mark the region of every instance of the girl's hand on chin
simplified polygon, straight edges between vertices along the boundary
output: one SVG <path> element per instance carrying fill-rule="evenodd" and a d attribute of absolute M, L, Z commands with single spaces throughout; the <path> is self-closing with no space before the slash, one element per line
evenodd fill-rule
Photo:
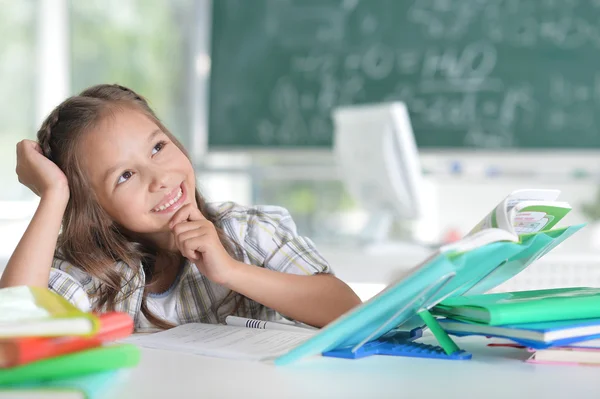
<path fill-rule="evenodd" d="M 220 240 L 214 225 L 202 215 L 198 208 L 191 204 L 185 204 L 179 209 L 175 213 L 171 219 L 169 226 L 173 233 L 176 245 L 182 255 L 194 263 L 201 273 L 214 282 L 221 285 L 226 285 L 229 280 L 229 277 L 234 270 L 237 263 L 227 252 L 223 246 Z"/>

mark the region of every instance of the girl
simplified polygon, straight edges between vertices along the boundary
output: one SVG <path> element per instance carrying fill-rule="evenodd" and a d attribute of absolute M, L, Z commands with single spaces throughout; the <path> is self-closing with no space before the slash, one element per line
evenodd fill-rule
<path fill-rule="evenodd" d="M 233 203 L 207 204 L 197 190 L 193 167 L 181 145 L 159 121 L 143 97 L 120 85 L 98 85 L 66 100 L 52 111 L 37 133 L 38 142 L 23 140 L 17 146 L 17 173 L 20 181 L 41 198 L 36 213 L 10 259 L 0 281 L 0 287 L 21 285 L 47 286 L 84 310 L 117 310 L 127 312 L 134 318 L 137 329 L 153 327 L 166 328 L 190 322 L 222 323 L 228 314 L 270 320 L 282 315 L 318 327 L 323 326 L 358 304 L 360 300 L 348 286 L 333 276 L 330 268 L 309 239 L 297 235 L 295 225 L 287 211 L 275 206 L 244 207 Z"/>

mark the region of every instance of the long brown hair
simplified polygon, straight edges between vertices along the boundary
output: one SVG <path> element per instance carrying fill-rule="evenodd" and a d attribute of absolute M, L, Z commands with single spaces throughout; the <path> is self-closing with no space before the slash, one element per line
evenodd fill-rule
<path fill-rule="evenodd" d="M 88 88 L 78 95 L 68 98 L 54 109 L 42 124 L 37 134 L 37 138 L 45 156 L 58 165 L 67 177 L 70 191 L 70 197 L 63 218 L 56 255 L 101 281 L 94 294 L 95 310 L 113 310 L 116 304 L 117 295 L 121 292 L 131 294 L 137 287 L 131 286 L 134 277 L 143 271 L 146 278 L 141 310 L 148 320 L 157 327 L 170 328 L 171 324 L 152 314 L 146 305 L 148 289 L 157 278 L 153 272 L 155 262 L 159 254 L 158 249 L 127 232 L 110 218 L 98 203 L 82 169 L 78 147 L 81 137 L 114 112 L 123 108 L 132 108 L 141 112 L 151 119 L 189 159 L 189 156 L 181 144 L 160 121 L 143 97 L 124 86 L 103 84 Z M 195 195 L 199 209 L 206 218 L 214 223 L 221 242 L 229 254 L 237 260 L 241 257 L 239 249 L 224 233 L 214 215 L 207 211 L 206 202 L 197 189 Z M 133 276 L 127 280 L 115 269 L 116 262 L 124 262 L 134 271 Z M 181 254 L 162 254 L 181 259 Z"/>

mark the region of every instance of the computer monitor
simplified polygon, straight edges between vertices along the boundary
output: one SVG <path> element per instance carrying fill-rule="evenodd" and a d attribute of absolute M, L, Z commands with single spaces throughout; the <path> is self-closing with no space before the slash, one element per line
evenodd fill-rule
<path fill-rule="evenodd" d="M 332 113 L 334 125 L 334 154 L 342 177 L 350 193 L 370 215 L 370 220 L 363 235 L 367 235 L 373 240 L 384 240 L 389 233 L 389 229 L 394 219 L 415 220 L 423 214 L 422 187 L 422 173 L 417 149 L 408 112 L 404 103 L 398 102 L 341 106 L 334 109 Z"/>

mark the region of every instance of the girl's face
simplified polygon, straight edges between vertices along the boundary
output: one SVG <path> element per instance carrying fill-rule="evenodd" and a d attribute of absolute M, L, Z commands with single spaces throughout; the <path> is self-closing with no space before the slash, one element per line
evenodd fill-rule
<path fill-rule="evenodd" d="M 190 161 L 185 155 L 154 122 L 140 111 L 125 109 L 115 113 L 113 117 L 108 117 L 95 129 L 84 135 L 80 146 L 82 165 L 101 206 L 116 222 L 128 230 L 150 238 L 158 239 L 162 233 L 169 232 L 168 224 L 175 211 L 185 204 L 191 203 L 197 206 L 195 198 L 195 175 Z"/>

